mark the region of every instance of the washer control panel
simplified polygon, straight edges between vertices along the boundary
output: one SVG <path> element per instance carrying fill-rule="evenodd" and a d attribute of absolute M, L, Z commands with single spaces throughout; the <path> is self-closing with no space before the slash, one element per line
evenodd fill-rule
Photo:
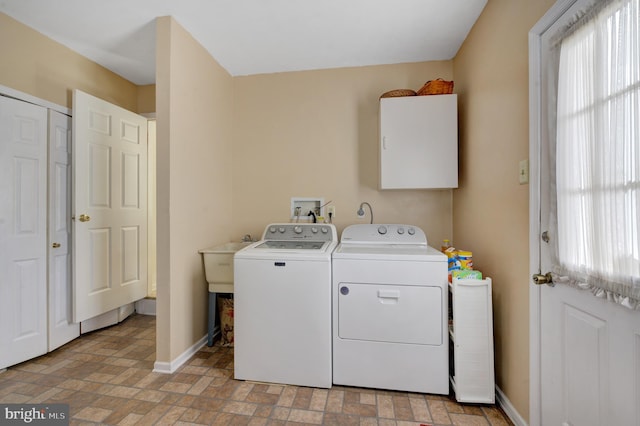
<path fill-rule="evenodd" d="M 401 244 L 427 244 L 426 234 L 417 226 L 400 224 L 359 224 L 349 226 L 342 231 L 341 242 L 345 243 L 378 243 Z"/>
<path fill-rule="evenodd" d="M 321 241 L 337 241 L 337 232 L 335 226 L 331 224 L 309 223 L 275 223 L 267 226 L 262 236 L 262 240 L 298 240 Z"/>

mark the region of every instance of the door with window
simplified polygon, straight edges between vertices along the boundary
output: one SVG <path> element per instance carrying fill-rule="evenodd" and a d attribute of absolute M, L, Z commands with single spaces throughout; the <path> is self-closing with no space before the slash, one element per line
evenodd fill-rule
<path fill-rule="evenodd" d="M 539 165 L 538 188 L 532 188 L 532 219 L 540 222 L 532 224 L 532 270 L 542 284 L 532 289 L 532 352 L 531 425 L 640 425 L 640 47 L 640 0 L 600 1 L 559 1 L 532 31 L 530 39 L 532 50 L 532 160 Z"/>

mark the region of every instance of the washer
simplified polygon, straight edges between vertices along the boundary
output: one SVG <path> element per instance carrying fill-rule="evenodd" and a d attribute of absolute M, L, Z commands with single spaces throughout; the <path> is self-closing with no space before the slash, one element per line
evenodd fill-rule
<path fill-rule="evenodd" d="M 296 223 L 275 223 L 267 226 L 261 240 L 237 252 L 234 257 L 234 281 L 235 291 L 234 314 L 234 377 L 238 379 L 316 387 L 330 388 L 332 383 L 331 318 L 331 286 L 332 268 L 331 255 L 338 242 L 336 227 L 330 224 Z"/>
<path fill-rule="evenodd" d="M 343 230 L 340 243 L 333 254 L 333 384 L 437 394 L 449 394 L 449 374 L 447 310 L 448 300 L 447 256 L 428 245 L 424 232 L 416 226 L 395 224 L 377 225 L 364 224 L 349 226 Z"/>

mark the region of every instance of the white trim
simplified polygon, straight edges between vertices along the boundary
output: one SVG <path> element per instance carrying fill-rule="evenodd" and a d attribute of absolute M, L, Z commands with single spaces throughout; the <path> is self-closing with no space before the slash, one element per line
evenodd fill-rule
<path fill-rule="evenodd" d="M 509 418 L 514 424 L 516 426 L 527 426 L 527 423 L 518 412 L 504 393 L 497 385 L 496 388 L 496 402 L 502 409 Z"/>
<path fill-rule="evenodd" d="M 153 372 L 168 374 L 172 374 L 193 356 L 201 348 L 206 345 L 207 341 L 207 336 L 205 335 L 194 344 L 175 359 L 170 362 L 161 362 L 157 361 L 154 363 L 154 367 Z"/>
<path fill-rule="evenodd" d="M 529 32 L 529 157 L 530 167 L 529 208 L 530 276 L 540 272 L 540 153 L 541 146 L 540 139 L 541 113 L 541 83 L 542 79 L 541 58 L 542 53 L 541 38 L 542 34 L 566 12 L 578 0 L 558 0 L 536 24 Z M 530 396 L 529 400 L 530 406 L 529 420 L 532 426 L 537 426 L 541 424 L 541 358 L 540 299 L 541 289 L 529 280 L 529 302 L 530 318 L 529 323 L 530 339 L 529 343 L 530 357 Z M 504 396 L 497 387 L 500 399 Z"/>
<path fill-rule="evenodd" d="M 135 309 L 137 313 L 144 315 L 149 315 L 156 316 L 156 299 L 145 298 L 135 302 Z"/>
<path fill-rule="evenodd" d="M 63 114 L 70 116 L 72 115 L 72 110 L 64 106 L 59 105 L 42 99 L 17 90 L 11 88 L 6 86 L 0 85 L 0 93 L 9 97 L 24 101 L 33 104 L 57 111 Z"/>

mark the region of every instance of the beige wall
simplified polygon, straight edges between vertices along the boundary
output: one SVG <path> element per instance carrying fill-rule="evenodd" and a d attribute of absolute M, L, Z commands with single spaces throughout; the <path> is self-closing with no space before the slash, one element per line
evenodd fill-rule
<path fill-rule="evenodd" d="M 141 114 L 150 113 L 156 113 L 156 87 L 155 83 L 150 85 L 138 86 L 137 89 L 137 112 Z"/>
<path fill-rule="evenodd" d="M 137 112 L 137 86 L 112 72 L 24 25 L 0 12 L 0 84 L 71 109 L 72 89 L 78 89 L 134 112 Z"/>
<path fill-rule="evenodd" d="M 553 3 L 553 0 L 531 1 L 490 0 L 454 60 L 454 73 L 460 108 L 460 188 L 453 193 L 453 222 L 455 246 L 473 251 L 475 266 L 493 279 L 495 358 L 497 384 L 525 420 L 529 418 L 529 236 L 528 185 L 520 185 L 518 178 L 518 161 L 528 158 L 528 31 Z"/>
<path fill-rule="evenodd" d="M 494 304 L 497 383 L 525 419 L 529 416 L 528 324 L 528 185 L 518 185 L 518 162 L 528 157 L 528 31 L 554 1 L 525 1 L 491 0 L 454 60 L 450 61 L 274 74 L 232 78 L 171 18 L 160 18 L 157 30 L 157 86 L 137 86 L 0 13 L 0 84 L 69 107 L 74 87 L 136 112 L 158 112 L 158 267 L 158 361 L 170 362 L 205 334 L 206 292 L 198 248 L 239 238 L 246 233 L 259 236 L 267 222 L 287 221 L 291 196 L 321 196 L 336 206 L 335 222 L 340 230 L 350 223 L 362 223 L 355 213 L 361 200 L 372 203 L 376 222 L 407 222 L 423 227 L 432 245 L 452 236 L 456 246 L 474 251 L 474 264 L 494 279 Z M 438 77 L 455 79 L 460 108 L 460 189 L 439 191 L 418 190 L 381 191 L 377 190 L 377 117 L 378 95 L 393 88 L 419 88 L 426 80 Z"/>
<path fill-rule="evenodd" d="M 233 214 L 233 238 L 238 239 L 247 232 L 258 238 L 268 222 L 289 222 L 291 197 L 323 197 L 326 203 L 331 200 L 336 209 L 335 223 L 339 230 L 352 223 L 369 223 L 369 213 L 362 220 L 355 215 L 361 201 L 372 204 L 375 222 L 409 223 L 422 227 L 433 244 L 438 246 L 441 239 L 450 238 L 452 233 L 451 190 L 378 190 L 378 98 L 384 92 L 398 88 L 420 88 L 427 80 L 442 77 L 448 79 L 452 78 L 452 61 L 418 63 L 258 75 L 234 78 Z"/>
<path fill-rule="evenodd" d="M 199 249 L 229 241 L 232 236 L 231 229 L 232 121 L 232 78 L 173 18 L 164 17 L 157 20 L 157 74 L 156 85 L 157 119 L 157 221 L 158 225 L 157 342 L 157 361 L 170 363 L 206 334 L 207 290 Z"/>

